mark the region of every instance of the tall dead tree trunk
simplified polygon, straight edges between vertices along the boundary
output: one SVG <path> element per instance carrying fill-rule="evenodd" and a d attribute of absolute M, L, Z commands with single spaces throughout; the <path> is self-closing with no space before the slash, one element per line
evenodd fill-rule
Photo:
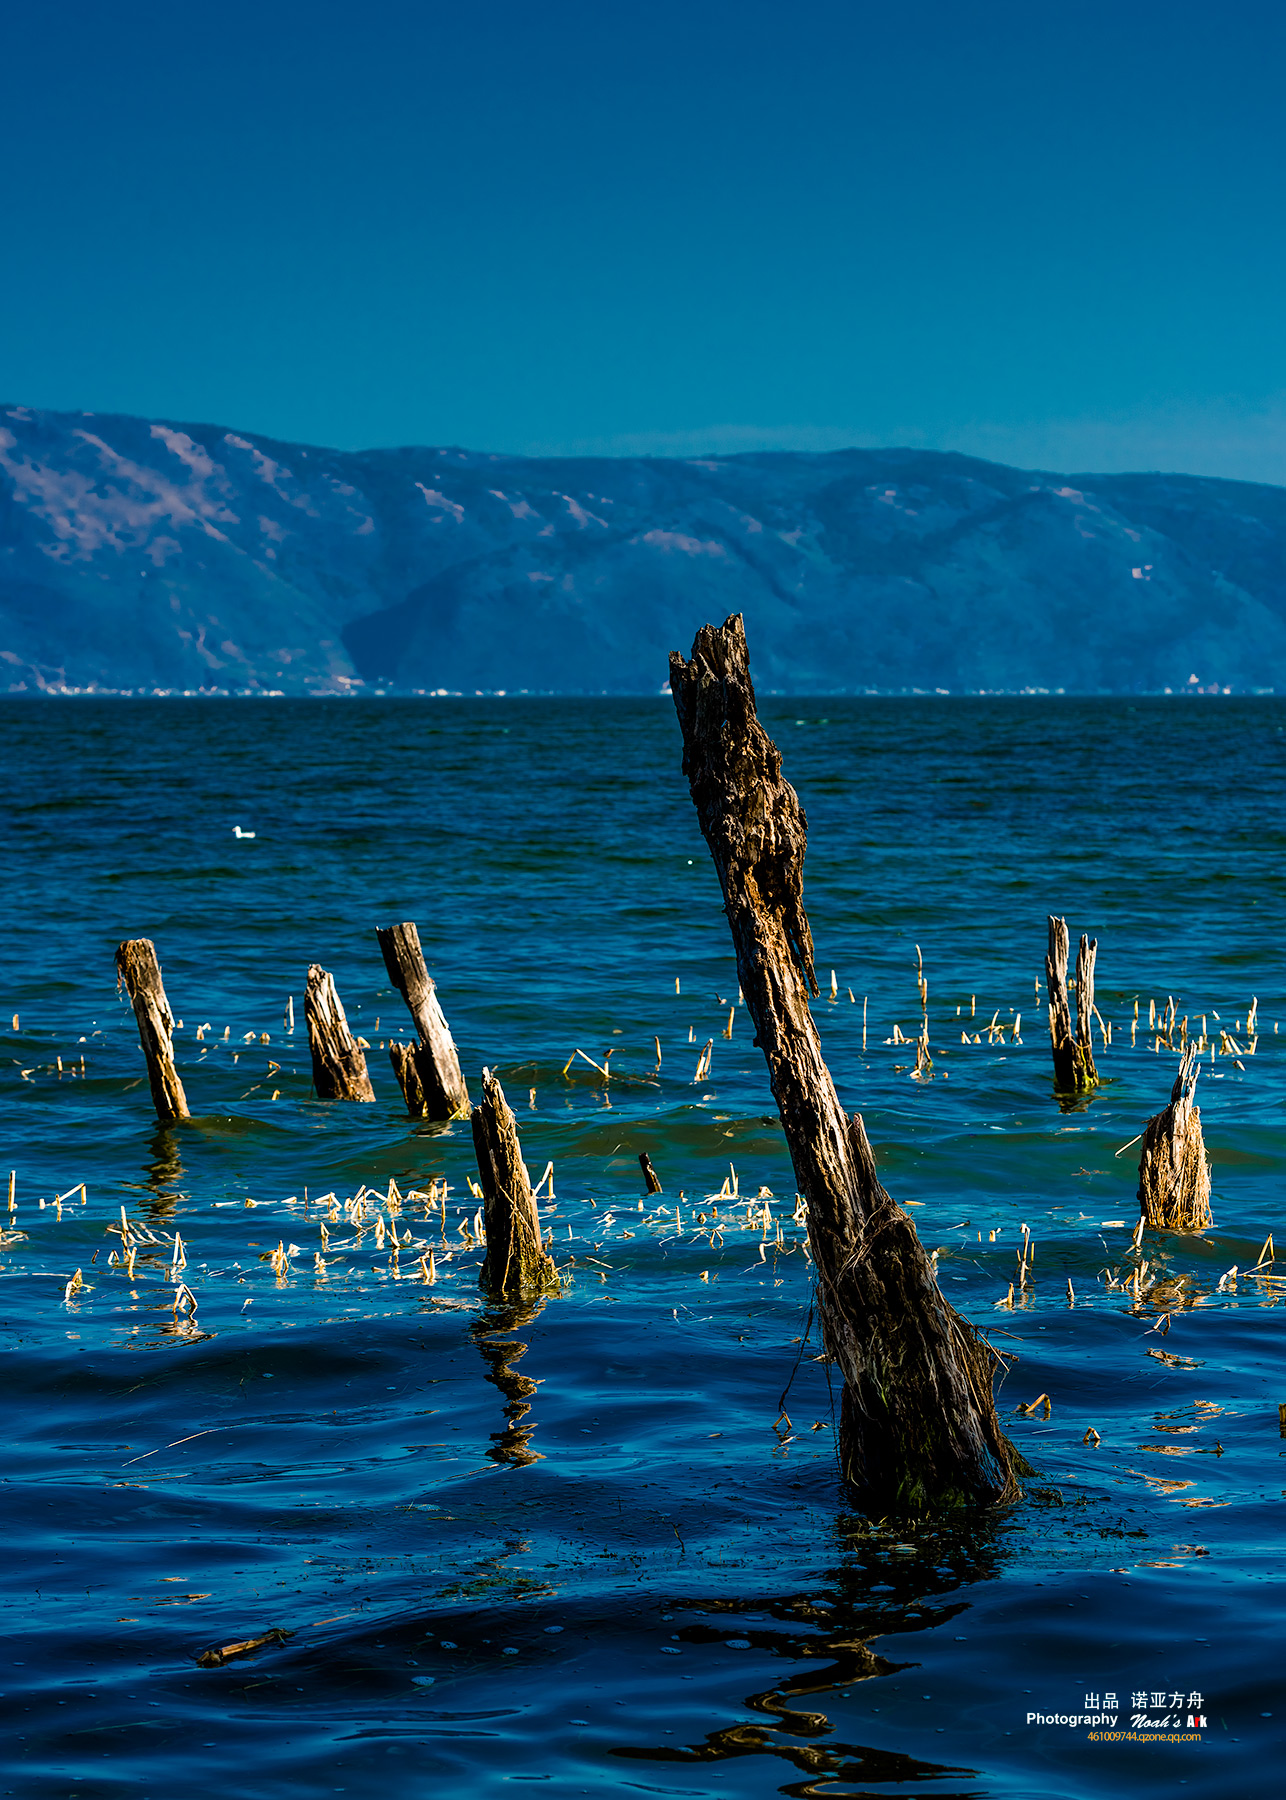
<path fill-rule="evenodd" d="M 499 1082 L 486 1067 L 482 1073 L 482 1101 L 471 1113 L 471 1125 L 484 1205 L 484 1225 L 487 1249 L 480 1279 L 482 1286 L 497 1297 L 510 1299 L 559 1286 L 554 1264 L 544 1250 L 538 1212 L 527 1169 L 522 1159 L 515 1118 Z"/>
<path fill-rule="evenodd" d="M 318 965 L 310 965 L 305 1000 L 305 1016 L 311 1051 L 314 1087 L 319 1098 L 373 1103 L 375 1095 L 367 1070 L 364 1053 L 351 1032 L 331 974 Z"/>
<path fill-rule="evenodd" d="M 684 770 L 721 883 L 743 993 L 768 1065 L 800 1192 L 808 1202 L 810 1243 L 818 1272 L 818 1301 L 826 1346 L 843 1370 L 844 1390 L 839 1443 L 842 1467 L 854 1496 L 869 1516 L 920 1515 L 946 1507 L 1012 1501 L 1021 1495 L 1016 1475 L 1026 1466 L 1000 1429 L 991 1392 L 998 1355 L 944 1299 L 910 1219 L 881 1186 L 861 1118 L 846 1116 L 825 1063 L 807 999 L 817 995 L 811 935 L 801 896 L 807 824 L 793 789 L 782 779 L 780 754 L 757 720 L 742 619 L 734 614 L 720 630 L 707 625 L 697 634 L 690 661 L 671 655 L 671 683 L 684 741 Z"/>
<path fill-rule="evenodd" d="M 409 921 L 376 931 L 388 974 L 401 995 L 415 1023 L 418 1035 L 417 1045 L 390 1044 L 390 1058 L 411 1115 L 439 1121 L 469 1114 L 470 1102 L 453 1040 L 424 959 L 416 924 Z"/>
<path fill-rule="evenodd" d="M 1065 920 L 1049 915 L 1049 946 L 1045 962 L 1049 1008 L 1049 1023 L 1056 1089 L 1065 1092 L 1085 1092 L 1099 1083 L 1092 1050 L 1094 1004 L 1094 975 L 1098 942 L 1082 935 L 1076 960 L 1077 1002 L 1077 1032 L 1073 1038 L 1067 982 L 1070 939 Z"/>
<path fill-rule="evenodd" d="M 166 996 L 154 944 L 148 939 L 121 942 L 115 957 L 118 976 L 125 985 L 135 1013 L 141 1044 L 145 1057 L 153 1102 L 161 1124 L 190 1116 L 185 1093 L 175 1065 L 172 1040 L 175 1021 Z"/>
<path fill-rule="evenodd" d="M 1149 1119 L 1144 1132 L 1140 1158 L 1138 1199 L 1142 1216 L 1149 1226 L 1166 1229 L 1200 1229 L 1211 1225 L 1210 1195 L 1211 1181 L 1198 1110 L 1193 1101 L 1200 1067 L 1197 1047 L 1190 1043 L 1181 1059 L 1169 1104 L 1161 1113 Z"/>

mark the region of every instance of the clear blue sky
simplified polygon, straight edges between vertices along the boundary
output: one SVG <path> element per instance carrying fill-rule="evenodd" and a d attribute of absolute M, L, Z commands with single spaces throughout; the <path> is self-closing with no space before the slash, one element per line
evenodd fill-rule
<path fill-rule="evenodd" d="M 909 442 L 1064 468 L 1165 466 L 1286 481 L 1286 7 L 1257 0 L 1098 0 L 1062 6 L 1023 0 L 457 0 L 3 0 L 0 63 L 5 149 L 0 221 L 0 398 L 41 406 L 140 412 L 352 447 L 415 441 L 511 450 L 644 450 Z"/>

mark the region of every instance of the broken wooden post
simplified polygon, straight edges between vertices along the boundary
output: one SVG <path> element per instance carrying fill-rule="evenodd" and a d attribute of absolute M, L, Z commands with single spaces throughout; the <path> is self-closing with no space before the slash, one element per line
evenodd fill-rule
<path fill-rule="evenodd" d="M 1199 1229 L 1211 1225 L 1210 1193 L 1211 1181 L 1198 1110 L 1193 1103 L 1200 1065 L 1198 1047 L 1191 1043 L 1182 1055 L 1168 1106 L 1146 1123 L 1140 1156 L 1138 1197 L 1142 1219 L 1148 1226 L 1166 1229 Z"/>
<path fill-rule="evenodd" d="M 374 1102 L 375 1094 L 368 1074 L 363 1050 L 351 1032 L 331 974 L 315 963 L 309 967 L 305 1000 L 305 1017 L 310 1043 L 314 1086 L 319 1099 L 342 1099 L 359 1102 Z"/>
<path fill-rule="evenodd" d="M 807 824 L 793 789 L 781 777 L 781 756 L 757 719 L 742 619 L 734 614 L 720 630 L 707 625 L 696 636 L 690 661 L 671 655 L 671 683 L 684 741 L 684 770 L 720 879 L 743 991 L 769 1070 L 800 1192 L 806 1201 L 825 1346 L 845 1376 L 839 1442 L 842 1473 L 868 1516 L 922 1515 L 948 1506 L 1010 1502 L 1021 1495 L 1016 1475 L 1026 1466 L 1000 1429 L 991 1390 L 999 1358 L 982 1336 L 946 1302 L 910 1219 L 881 1186 L 861 1118 L 846 1116 L 824 1060 L 808 997 L 818 995 L 810 930 L 801 897 Z"/>
<path fill-rule="evenodd" d="M 405 922 L 376 931 L 388 974 L 409 1009 L 418 1033 L 417 1045 L 390 1043 L 390 1058 L 409 1111 L 413 1116 L 443 1121 L 470 1113 L 470 1102 L 451 1033 L 436 994 L 435 984 L 427 970 L 415 922 Z"/>
<path fill-rule="evenodd" d="M 166 996 L 154 944 L 148 939 L 128 940 L 119 945 L 115 959 L 119 979 L 124 983 L 135 1012 L 141 1044 L 145 1057 L 153 1102 L 162 1125 L 190 1115 L 185 1093 L 174 1062 L 172 1038 L 175 1022 Z"/>
<path fill-rule="evenodd" d="M 559 1285 L 553 1262 L 544 1250 L 537 1206 L 521 1152 L 514 1115 L 507 1103 L 499 1082 L 485 1066 L 482 1072 L 482 1099 L 470 1116 L 483 1199 L 486 1256 L 481 1273 L 481 1285 L 498 1297 L 511 1298 Z"/>
<path fill-rule="evenodd" d="M 646 1184 L 646 1189 L 648 1196 L 663 1193 L 662 1185 L 654 1169 L 647 1152 L 641 1152 L 638 1158 Z"/>
<path fill-rule="evenodd" d="M 1077 1002 L 1076 1034 L 1073 1038 L 1067 984 L 1067 967 L 1071 942 L 1065 920 L 1048 915 L 1049 945 L 1045 963 L 1049 1008 L 1049 1023 L 1056 1089 L 1066 1092 L 1084 1092 L 1099 1084 L 1092 1049 L 1094 1001 L 1094 976 L 1097 942 L 1082 934 L 1076 961 Z"/>

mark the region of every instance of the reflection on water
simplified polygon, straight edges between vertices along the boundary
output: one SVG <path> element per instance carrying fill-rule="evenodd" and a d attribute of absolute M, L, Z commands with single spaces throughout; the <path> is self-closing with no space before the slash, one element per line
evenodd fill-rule
<path fill-rule="evenodd" d="M 505 1395 L 505 1429 L 491 1434 L 491 1446 L 486 1453 L 495 1462 L 524 1466 L 543 1460 L 542 1455 L 529 1446 L 536 1422 L 525 1423 L 540 1383 L 513 1367 L 527 1352 L 528 1344 L 509 1338 L 507 1334 L 530 1326 L 544 1310 L 544 1298 L 527 1305 L 492 1305 L 470 1328 L 470 1335 L 483 1357 L 487 1379 Z"/>
<path fill-rule="evenodd" d="M 769 1687 L 744 1696 L 743 1707 L 774 1721 L 768 1725 L 745 1721 L 709 1730 L 699 1744 L 615 1745 L 613 1754 L 634 1760 L 697 1764 L 762 1755 L 783 1759 L 812 1779 L 780 1788 L 785 1795 L 825 1795 L 835 1800 L 854 1791 L 831 1786 L 835 1782 L 939 1781 L 948 1776 L 977 1776 L 976 1769 L 928 1762 L 907 1754 L 834 1740 L 836 1726 L 827 1712 L 801 1709 L 798 1701 L 829 1694 L 849 1696 L 857 1686 L 918 1666 L 913 1662 L 892 1660 L 869 1647 L 874 1639 L 942 1631 L 971 1609 L 978 1583 L 999 1580 L 1015 1546 L 1006 1547 L 1000 1524 L 988 1519 L 916 1527 L 903 1539 L 851 1515 L 839 1514 L 832 1529 L 841 1557 L 822 1587 L 802 1594 L 750 1599 L 694 1597 L 671 1599 L 663 1617 L 675 1626 L 671 1641 L 683 1645 L 732 1648 L 794 1663 L 797 1667 Z M 699 1613 L 700 1623 L 680 1623 L 684 1612 Z"/>
<path fill-rule="evenodd" d="M 834 1394 L 806 1336 L 811 1279 L 789 1161 L 738 992 L 725 915 L 689 799 L 672 707 L 641 703 L 510 701 L 0 704 L 12 872 L 0 1053 L 16 1199 L 0 1245 L 8 1432 L 0 1612 L 17 1650 L 6 1681 L 21 1794 L 155 1794 L 182 1781 L 249 1800 L 317 1793 L 500 1796 L 526 1778 L 575 1796 L 627 1788 L 736 1794 L 973 1791 L 1004 1800 L 1185 1789 L 1191 1800 L 1254 1791 L 1283 1629 L 1272 1522 L 1282 1489 L 1273 1229 L 1282 1186 L 1280 917 L 1286 906 L 1286 710 L 1281 703 L 828 702 L 825 724 L 769 698 L 763 709 L 810 819 L 806 899 L 834 990 L 815 1014 L 841 1096 L 865 1115 L 887 1184 L 936 1255 L 942 1290 L 1009 1360 L 998 1403 L 1036 1477 L 1022 1506 L 987 1529 L 881 1531 L 837 1511 Z M 492 1307 L 480 1293 L 469 1128 L 407 1120 L 382 1041 L 407 1027 L 372 934 L 377 922 L 414 916 L 466 1068 L 493 1067 L 516 1099 L 525 1160 L 558 1173 L 543 1214 L 564 1284 L 557 1306 Z M 1238 1036 L 1258 996 L 1257 1051 L 1206 1064 L 1201 1112 L 1214 1164 L 1214 1226 L 1134 1241 L 1137 1133 L 1170 1093 L 1172 1056 L 1129 1026 L 1165 1000 Z M 1025 1727 L 1025 1710 L 1074 1711 L 1091 1689 L 1179 1685 L 1208 1692 L 1215 1741 L 1180 1765 Z M 1102 1086 L 1063 1105 L 1053 1091 L 1040 980 L 1049 912 L 1072 915 L 1097 937 Z M 150 1111 L 132 1014 L 111 1001 L 122 922 L 155 938 L 175 1011 L 211 1028 L 175 1036 L 194 1119 L 159 1130 Z M 316 1103 L 305 1033 L 280 1023 L 312 954 L 334 968 L 352 1026 L 371 1046 L 374 1106 Z M 934 1082 L 912 1083 L 892 1028 L 919 1019 L 916 944 L 929 982 Z M 201 1649 L 290 1632 L 228 1670 L 194 1669 Z M 665 1192 L 641 1196 L 638 1153 L 649 1152 Z M 232 839 L 227 796 L 257 837 Z"/>

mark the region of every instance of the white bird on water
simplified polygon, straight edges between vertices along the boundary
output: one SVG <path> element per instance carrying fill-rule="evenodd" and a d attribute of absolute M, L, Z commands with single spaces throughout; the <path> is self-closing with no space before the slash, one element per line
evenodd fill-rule
<path fill-rule="evenodd" d="M 252 831 L 246 832 L 238 825 L 234 827 L 234 834 L 236 838 L 251 840 L 256 837 L 256 833 Z"/>

